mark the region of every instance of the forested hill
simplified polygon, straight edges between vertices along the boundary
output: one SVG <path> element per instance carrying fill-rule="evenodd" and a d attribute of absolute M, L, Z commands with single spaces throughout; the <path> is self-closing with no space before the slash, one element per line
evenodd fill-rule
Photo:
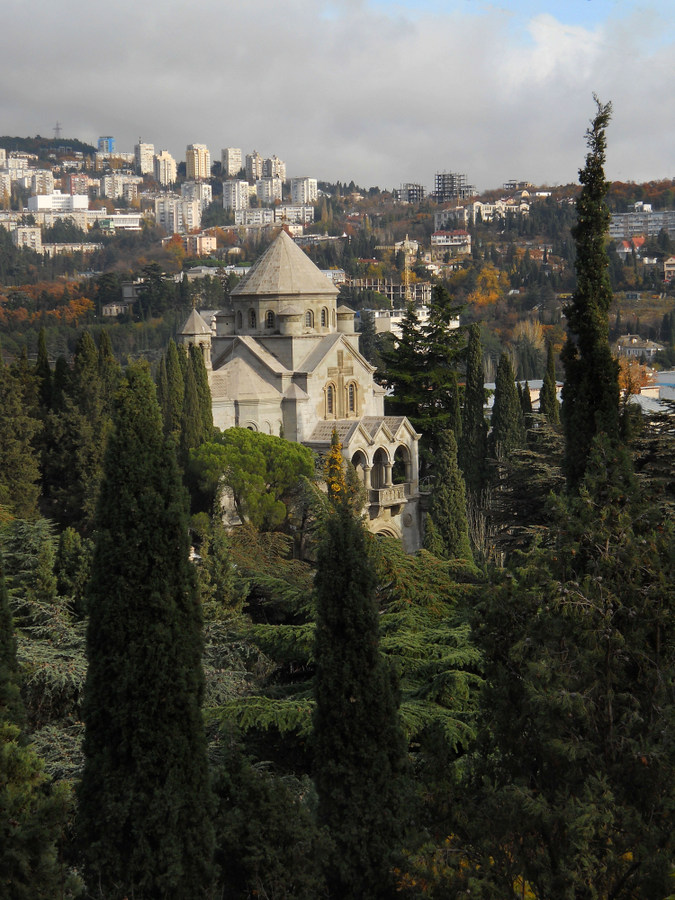
<path fill-rule="evenodd" d="M 0 147 L 10 151 L 19 151 L 31 153 L 41 156 L 46 156 L 51 152 L 57 152 L 67 148 L 75 152 L 80 152 L 86 155 L 93 155 L 96 151 L 95 147 L 76 138 L 48 138 L 37 135 L 33 137 L 0 136 Z"/>

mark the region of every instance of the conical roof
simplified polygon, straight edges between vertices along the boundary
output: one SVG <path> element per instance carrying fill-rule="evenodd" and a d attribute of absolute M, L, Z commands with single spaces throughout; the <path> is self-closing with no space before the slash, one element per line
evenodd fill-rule
<path fill-rule="evenodd" d="M 192 335 L 211 334 L 211 329 L 205 321 L 197 311 L 193 309 L 190 315 L 180 331 L 180 334 L 187 336 Z"/>
<path fill-rule="evenodd" d="M 324 295 L 335 297 L 338 292 L 334 285 L 297 245 L 283 228 L 269 247 L 232 291 L 232 297 L 270 295 L 278 296 L 291 295 Z"/>

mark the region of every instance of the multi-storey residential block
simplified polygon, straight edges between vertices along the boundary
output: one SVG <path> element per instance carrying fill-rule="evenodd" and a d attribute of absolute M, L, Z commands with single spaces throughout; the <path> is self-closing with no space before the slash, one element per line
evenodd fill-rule
<path fill-rule="evenodd" d="M 241 180 L 227 180 L 223 182 L 223 207 L 226 209 L 239 210 L 246 209 L 250 206 L 249 197 L 249 185 L 247 181 Z"/>
<path fill-rule="evenodd" d="M 11 235 L 12 241 L 15 246 L 21 248 L 28 248 L 33 250 L 38 253 L 43 253 L 42 242 L 42 229 L 38 226 L 25 226 L 21 225 L 12 230 Z"/>
<path fill-rule="evenodd" d="M 234 215 L 235 225 L 240 226 L 260 226 L 272 224 L 275 219 L 275 210 L 268 208 L 252 208 L 247 209 L 236 209 Z"/>
<path fill-rule="evenodd" d="M 310 224 L 314 222 L 315 216 L 315 208 L 311 205 L 296 205 L 282 204 L 274 208 L 274 215 L 275 221 L 293 224 Z"/>
<path fill-rule="evenodd" d="M 221 165 L 223 177 L 232 177 L 237 176 L 243 167 L 242 156 L 242 152 L 240 148 L 224 148 L 221 152 Z"/>
<path fill-rule="evenodd" d="M 662 229 L 666 231 L 670 238 L 675 238 L 675 210 L 653 210 L 651 205 L 639 202 L 634 205 L 633 210 L 626 213 L 612 214 L 609 227 L 609 238 L 629 239 L 637 235 L 642 235 L 648 238 L 657 236 Z"/>
<path fill-rule="evenodd" d="M 154 178 L 161 186 L 168 186 L 174 184 L 177 178 L 177 166 L 174 158 L 167 150 L 163 150 L 153 157 Z"/>
<path fill-rule="evenodd" d="M 201 209 L 198 201 L 184 200 L 175 196 L 166 195 L 155 199 L 155 213 L 156 223 L 169 234 L 183 233 L 200 227 L 201 220 Z"/>
<path fill-rule="evenodd" d="M 9 208 L 9 206 L 11 195 L 11 178 L 8 172 L 0 172 L 0 207 Z"/>
<path fill-rule="evenodd" d="M 251 183 L 254 183 L 262 177 L 263 173 L 263 159 L 258 152 L 254 150 L 251 154 L 247 154 L 245 158 L 245 171 L 247 180 Z"/>
<path fill-rule="evenodd" d="M 189 256 L 208 256 L 217 250 L 217 240 L 215 236 L 209 234 L 201 233 L 199 234 L 186 234 L 183 238 L 183 242 L 186 252 Z"/>
<path fill-rule="evenodd" d="M 5 148 L 0 148 L 0 168 L 5 168 L 7 163 L 7 153 Z"/>
<path fill-rule="evenodd" d="M 256 182 L 256 194 L 260 202 L 267 203 L 273 203 L 282 199 L 282 189 L 283 183 L 281 179 L 277 177 L 263 177 Z"/>
<path fill-rule="evenodd" d="M 317 201 L 318 197 L 318 190 L 317 179 L 304 176 L 292 178 L 290 183 L 291 187 L 291 199 L 294 204 L 309 204 Z"/>
<path fill-rule="evenodd" d="M 65 187 L 66 191 L 71 194 L 88 194 L 90 185 L 90 180 L 88 175 L 80 173 L 71 173 L 66 176 Z"/>
<path fill-rule="evenodd" d="M 133 203 L 138 200 L 138 183 L 128 182 L 123 185 L 122 194 L 123 199 L 128 203 Z"/>
<path fill-rule="evenodd" d="M 28 168 L 28 159 L 24 156 L 20 156 L 10 153 L 6 160 L 6 168 L 12 180 L 17 180 L 25 174 Z"/>
<path fill-rule="evenodd" d="M 71 213 L 78 210 L 88 210 L 89 199 L 87 195 L 75 194 L 62 194 L 61 191 L 55 191 L 51 194 L 39 195 L 35 195 L 28 198 L 28 211 L 33 212 L 50 211 L 56 213 Z"/>
<path fill-rule="evenodd" d="M 30 176 L 30 188 L 31 194 L 51 194 L 54 190 L 54 178 L 51 170 L 32 170 Z"/>
<path fill-rule="evenodd" d="M 267 177 L 271 178 L 275 177 L 280 179 L 283 183 L 286 179 L 286 164 L 275 155 L 270 158 L 263 159 L 263 178 Z"/>
<path fill-rule="evenodd" d="M 194 200 L 199 201 L 202 211 L 212 202 L 212 185 L 202 182 L 187 181 L 181 185 L 181 195 L 184 200 Z"/>
<path fill-rule="evenodd" d="M 112 173 L 102 177 L 99 182 L 100 186 L 100 193 L 102 197 L 113 199 L 119 198 L 124 196 L 124 189 L 126 184 L 138 184 L 142 182 L 142 177 L 126 174 Z"/>
<path fill-rule="evenodd" d="M 426 194 L 426 190 L 421 184 L 409 183 L 402 183 L 399 189 L 394 191 L 394 198 L 400 202 L 411 203 L 419 203 L 423 201 Z"/>
<path fill-rule="evenodd" d="M 467 199 L 473 196 L 477 193 L 476 188 L 467 182 L 467 176 L 462 173 L 452 173 L 444 172 L 435 174 L 435 178 L 434 199 L 439 203 L 443 203 L 459 199 Z"/>
<path fill-rule="evenodd" d="M 195 181 L 209 179 L 211 176 L 211 158 L 209 150 L 207 146 L 203 144 L 189 144 L 186 150 L 186 175 L 187 179 Z"/>
<path fill-rule="evenodd" d="M 98 138 L 97 149 L 99 153 L 110 155 L 114 153 L 115 145 L 115 140 L 113 136 L 101 136 Z"/>
<path fill-rule="evenodd" d="M 153 144 L 142 142 L 139 138 L 139 143 L 135 145 L 134 151 L 135 157 L 135 164 L 138 172 L 142 175 L 153 173 L 153 160 L 155 151 Z"/>

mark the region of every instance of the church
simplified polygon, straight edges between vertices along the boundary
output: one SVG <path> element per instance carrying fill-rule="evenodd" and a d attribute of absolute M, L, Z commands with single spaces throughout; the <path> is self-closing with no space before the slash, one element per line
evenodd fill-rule
<path fill-rule="evenodd" d="M 183 345 L 196 344 L 202 347 L 211 388 L 214 425 L 221 429 L 237 426 L 285 437 L 322 454 L 328 451 L 333 431 L 337 431 L 344 458 L 354 466 L 366 490 L 368 526 L 373 533 L 399 537 L 408 553 L 420 548 L 421 538 L 419 516 L 418 449 L 419 436 L 406 417 L 384 415 L 384 389 L 374 381 L 375 368 L 359 353 L 359 336 L 354 330 L 354 311 L 337 303 L 338 290 L 283 229 L 232 291 L 230 306 L 218 312 L 211 326 L 194 310 L 178 336 Z"/>

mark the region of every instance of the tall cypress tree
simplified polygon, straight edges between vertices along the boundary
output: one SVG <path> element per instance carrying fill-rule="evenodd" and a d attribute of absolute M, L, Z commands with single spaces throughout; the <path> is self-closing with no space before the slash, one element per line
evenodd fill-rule
<path fill-rule="evenodd" d="M 559 406 L 557 398 L 555 370 L 555 364 L 552 345 L 550 341 L 547 344 L 547 359 L 546 370 L 540 394 L 540 413 L 546 417 L 552 425 L 558 425 L 560 421 Z"/>
<path fill-rule="evenodd" d="M 428 517 L 434 525 L 425 534 L 425 548 L 444 558 L 472 560 L 467 524 L 465 487 L 463 478 L 457 464 L 457 446 L 452 430 L 447 430 L 439 435 L 437 444 L 436 477 Z"/>
<path fill-rule="evenodd" d="M 467 350 L 466 379 L 462 426 L 462 438 L 459 448 L 459 462 L 463 472 L 467 490 L 474 499 L 480 498 L 485 484 L 485 461 L 487 449 L 487 428 L 484 415 L 485 396 L 480 329 L 478 323 L 470 326 Z"/>
<path fill-rule="evenodd" d="M 571 302 L 565 311 L 568 325 L 568 337 L 561 355 L 565 370 L 562 416 L 566 441 L 565 467 L 569 486 L 576 488 L 583 477 L 594 436 L 604 434 L 615 447 L 619 441 L 619 400 L 618 365 L 612 356 L 609 344 L 608 312 L 612 299 L 608 257 L 605 241 L 611 216 L 605 200 L 609 187 L 604 174 L 606 143 L 605 131 L 611 116 L 611 104 L 602 105 L 596 96 L 597 112 L 586 134 L 588 149 L 585 167 L 580 170 L 581 193 L 577 201 L 577 222 L 572 231 L 576 246 L 577 286 Z"/>
<path fill-rule="evenodd" d="M 170 339 L 166 355 L 166 368 L 168 388 L 167 401 L 167 433 L 173 434 L 175 438 L 179 437 L 183 409 L 184 395 L 184 372 L 178 350 L 174 341 Z"/>
<path fill-rule="evenodd" d="M 204 732 L 200 714 L 203 680 L 201 665 L 201 624 L 192 571 L 189 567 L 186 500 L 172 445 L 164 436 L 155 390 L 147 368 L 131 366 L 117 395 L 114 428 L 107 451 L 96 521 L 96 540 L 88 598 L 90 617 L 87 636 L 88 667 L 83 716 L 86 727 L 84 747 L 85 763 L 80 788 L 80 835 L 84 847 L 90 895 L 118 900 L 129 897 L 188 899 L 204 896 L 211 879 L 213 836 L 209 819 L 211 807 Z"/>
<path fill-rule="evenodd" d="M 494 404 L 492 414 L 492 426 L 488 442 L 490 455 L 494 458 L 505 458 L 516 448 L 523 446 L 525 439 L 525 434 L 522 410 L 512 366 L 507 354 L 502 353 L 498 367 L 496 380 Z"/>
<path fill-rule="evenodd" d="M 199 403 L 201 422 L 201 432 L 200 443 L 210 440 L 213 435 L 213 424 L 212 401 L 207 372 L 202 349 L 195 345 L 190 345 L 189 356 L 190 365 L 194 375 Z"/>
<path fill-rule="evenodd" d="M 352 514 L 342 472 L 332 471 L 326 472 L 331 509 L 326 519 L 324 536 L 318 553 L 315 583 L 317 598 L 315 706 L 314 724 L 315 770 L 320 822 L 327 826 L 335 846 L 325 865 L 331 896 L 345 900 L 392 897 L 394 890 L 392 867 L 402 839 L 402 818 L 405 799 L 402 786 L 406 769 L 406 746 L 399 718 L 393 675 L 379 648 L 379 616 L 375 599 L 376 577 L 363 524 Z"/>

